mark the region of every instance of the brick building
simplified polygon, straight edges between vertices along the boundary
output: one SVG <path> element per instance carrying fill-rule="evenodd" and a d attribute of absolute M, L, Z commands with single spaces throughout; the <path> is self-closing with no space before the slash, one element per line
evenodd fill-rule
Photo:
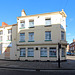
<path fill-rule="evenodd" d="M 73 42 L 69 45 L 69 49 L 71 53 L 75 53 L 75 39 L 73 39 Z"/>

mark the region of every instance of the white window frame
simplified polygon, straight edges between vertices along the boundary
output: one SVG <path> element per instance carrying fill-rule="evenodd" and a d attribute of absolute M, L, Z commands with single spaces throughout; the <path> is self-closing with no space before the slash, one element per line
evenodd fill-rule
<path fill-rule="evenodd" d="M 28 54 L 27 52 L 28 55 L 26 56 L 30 57 L 34 57 L 34 48 L 28 48 Z"/>
<path fill-rule="evenodd" d="M 0 41 L 4 40 L 3 39 L 3 31 L 1 29 L 0 34 Z"/>
<path fill-rule="evenodd" d="M 61 56 L 64 57 L 65 55 L 65 48 L 61 48 Z"/>
<path fill-rule="evenodd" d="M 46 47 L 42 47 L 40 50 L 40 57 L 47 57 L 47 48 Z"/>
<path fill-rule="evenodd" d="M 65 33 L 62 31 L 61 32 L 61 40 L 64 40 Z"/>
<path fill-rule="evenodd" d="M 26 55 L 26 49 L 24 48 L 20 48 L 20 57 L 25 57 Z"/>
<path fill-rule="evenodd" d="M 51 31 L 45 31 L 45 40 L 51 40 Z"/>
<path fill-rule="evenodd" d="M 3 39 L 3 36 L 0 35 L 0 41 L 4 40 Z"/>
<path fill-rule="evenodd" d="M 12 29 L 9 29 L 8 31 L 7 40 L 13 41 L 12 40 Z"/>
<path fill-rule="evenodd" d="M 29 20 L 29 27 L 34 27 L 34 20 Z"/>
<path fill-rule="evenodd" d="M 45 21 L 45 25 L 51 25 L 51 18 L 46 18 Z"/>
<path fill-rule="evenodd" d="M 24 28 L 25 26 L 25 20 L 20 20 L 20 28 Z M 22 25 L 23 25 L 23 26 L 22 27 Z"/>
<path fill-rule="evenodd" d="M 50 48 L 49 49 L 49 56 L 52 57 L 56 57 L 57 53 L 56 47 L 52 47 Z M 51 55 L 51 53 L 52 53 L 52 54 Z"/>
<path fill-rule="evenodd" d="M 29 41 L 34 41 L 34 32 L 29 32 Z"/>
<path fill-rule="evenodd" d="M 25 33 L 20 33 L 20 41 L 25 41 Z"/>

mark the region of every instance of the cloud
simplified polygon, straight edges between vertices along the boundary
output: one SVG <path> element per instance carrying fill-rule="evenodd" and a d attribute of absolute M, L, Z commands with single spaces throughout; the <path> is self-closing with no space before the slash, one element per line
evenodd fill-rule
<path fill-rule="evenodd" d="M 71 35 L 71 33 L 67 33 L 67 35 Z"/>
<path fill-rule="evenodd" d="M 71 23 L 73 20 L 73 18 L 70 18 L 68 22 Z"/>

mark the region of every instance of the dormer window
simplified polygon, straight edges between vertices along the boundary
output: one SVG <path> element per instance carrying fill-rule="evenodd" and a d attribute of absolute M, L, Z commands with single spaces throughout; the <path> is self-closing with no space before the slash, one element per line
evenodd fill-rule
<path fill-rule="evenodd" d="M 25 22 L 26 21 L 22 20 L 20 22 L 20 27 L 23 28 L 25 27 Z"/>
<path fill-rule="evenodd" d="M 34 20 L 29 20 L 29 27 L 34 27 Z"/>
<path fill-rule="evenodd" d="M 46 18 L 45 21 L 45 25 L 51 25 L 51 18 Z"/>

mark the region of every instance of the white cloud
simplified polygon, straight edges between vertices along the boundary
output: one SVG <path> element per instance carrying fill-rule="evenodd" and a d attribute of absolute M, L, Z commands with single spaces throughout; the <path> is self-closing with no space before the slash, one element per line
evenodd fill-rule
<path fill-rule="evenodd" d="M 71 33 L 67 33 L 67 35 L 71 35 Z"/>

